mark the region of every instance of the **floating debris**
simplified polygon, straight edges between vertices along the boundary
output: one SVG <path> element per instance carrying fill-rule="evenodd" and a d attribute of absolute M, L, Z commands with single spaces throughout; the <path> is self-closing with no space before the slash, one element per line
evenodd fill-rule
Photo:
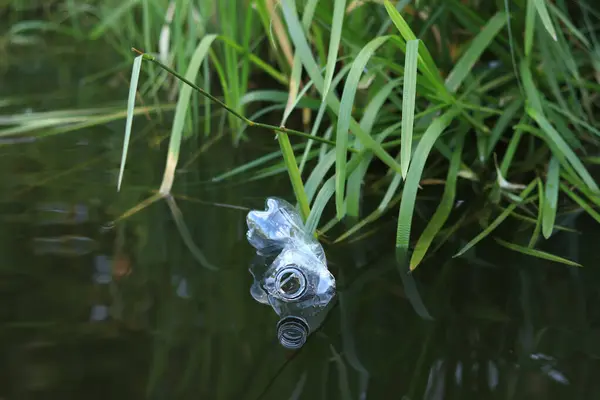
<path fill-rule="evenodd" d="M 256 249 L 257 255 L 249 270 L 255 279 L 250 291 L 254 299 L 261 303 L 270 305 L 281 318 L 277 325 L 277 336 L 283 346 L 290 349 L 297 349 L 303 346 L 309 334 L 319 327 L 326 315 L 325 311 L 335 295 L 335 279 L 328 269 L 325 254 L 321 245 L 305 228 L 299 214 L 293 206 L 284 200 L 276 198 L 267 198 L 265 211 L 252 211 L 248 213 L 247 220 L 248 229 L 247 238 L 250 244 Z"/>

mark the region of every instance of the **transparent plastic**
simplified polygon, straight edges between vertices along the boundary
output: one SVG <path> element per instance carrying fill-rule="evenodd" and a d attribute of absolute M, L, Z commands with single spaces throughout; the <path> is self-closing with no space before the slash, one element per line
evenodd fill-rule
<path fill-rule="evenodd" d="M 248 242 L 256 249 L 257 255 L 249 270 L 255 279 L 250 291 L 254 299 L 261 303 L 270 305 L 281 318 L 277 326 L 277 335 L 282 345 L 288 348 L 299 348 L 305 343 L 307 336 L 319 326 L 324 318 L 327 309 L 335 295 L 335 279 L 328 269 L 324 251 L 320 243 L 305 229 L 299 214 L 293 206 L 284 200 L 271 197 L 266 200 L 266 210 L 262 211 L 254 210 L 249 212 L 247 218 L 248 231 L 247 236 Z"/>

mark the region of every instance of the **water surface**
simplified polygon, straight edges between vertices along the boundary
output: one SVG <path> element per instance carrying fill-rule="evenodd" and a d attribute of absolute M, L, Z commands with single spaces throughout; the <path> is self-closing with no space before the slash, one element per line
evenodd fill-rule
<path fill-rule="evenodd" d="M 276 314 L 250 297 L 252 249 L 245 240 L 245 216 L 248 208 L 262 208 L 267 195 L 294 199 L 285 173 L 252 182 L 247 176 L 215 184 L 209 179 L 277 147 L 268 134 L 233 150 L 228 136 L 202 151 L 212 136 L 186 142 L 174 192 L 194 241 L 218 272 L 203 268 L 182 240 L 166 202 L 158 202 L 114 224 L 121 215 L 152 194 L 162 179 L 170 115 L 163 124 L 138 118 L 122 191 L 115 191 L 124 121 L 120 120 L 70 133 L 0 145 L 0 399 L 96 398 L 213 399 L 589 399 L 600 398 L 600 315 L 599 230 L 584 214 L 574 214 L 564 222 L 581 233 L 557 233 L 544 248 L 584 264 L 584 268 L 571 268 L 509 252 L 488 239 L 462 258 L 453 259 L 451 255 L 477 233 L 477 227 L 454 236 L 435 256 L 428 258 L 411 278 L 401 279 L 393 258 L 395 211 L 383 218 L 374 231 L 357 240 L 325 245 L 329 265 L 339 283 L 338 302 L 323 325 L 299 352 L 286 351 L 275 337 Z M 6 106 L 1 113 L 22 113 L 63 108 L 86 108 L 126 99 L 126 73 L 90 83 L 83 78 L 102 70 L 104 62 L 72 48 L 58 46 L 56 51 L 26 52 L 2 71 L 1 97 L 49 93 L 63 93 Z M 425 198 L 419 204 L 417 230 L 437 204 Z M 519 221 L 509 222 L 500 232 L 528 235 Z M 414 308 L 417 291 L 431 319 L 423 318 L 423 308 Z M 343 226 L 324 239 L 334 239 Z"/>

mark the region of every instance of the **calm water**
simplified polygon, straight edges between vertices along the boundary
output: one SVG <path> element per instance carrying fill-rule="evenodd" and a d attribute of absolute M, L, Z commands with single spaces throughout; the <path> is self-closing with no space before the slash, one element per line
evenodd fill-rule
<path fill-rule="evenodd" d="M 413 276 L 402 279 L 392 260 L 396 210 L 383 219 L 377 230 L 359 240 L 325 246 L 331 269 L 340 284 L 337 305 L 302 350 L 293 353 L 282 348 L 275 337 L 276 316 L 270 308 L 254 302 L 248 291 L 252 281 L 248 268 L 253 253 L 244 236 L 246 208 L 262 208 L 266 195 L 293 199 L 285 174 L 257 181 L 239 178 L 220 184 L 208 180 L 277 146 L 268 136 L 233 152 L 227 138 L 198 153 L 209 139 L 187 142 L 174 192 L 194 240 L 209 261 L 220 268 L 216 273 L 202 267 L 186 248 L 165 202 L 156 203 L 128 218 L 110 223 L 158 189 L 162 175 L 169 123 L 151 124 L 138 117 L 122 191 L 117 194 L 116 181 L 122 143 L 123 121 L 25 143 L 0 146 L 0 399 L 177 399 L 600 399 L 600 282 L 599 229 L 582 214 L 561 222 L 579 230 L 580 234 L 557 233 L 545 248 L 582 263 L 585 269 L 568 268 L 503 250 L 489 239 L 463 258 L 451 259 L 453 252 L 477 233 L 477 227 L 454 236 L 435 256 L 428 259 Z M 82 79 L 110 64 L 111 60 L 78 53 L 68 46 L 51 51 L 24 51 L 18 63 L 3 65 L 1 97 L 61 91 L 66 94 L 3 108 L 2 113 L 96 106 L 106 101 L 126 99 L 125 75 L 82 85 Z M 522 239 L 531 233 L 514 220 L 500 232 Z M 433 319 L 422 319 L 413 306 L 417 290 Z M 417 210 L 425 218 L 433 212 L 436 202 L 424 198 Z M 464 204 L 477 210 L 477 198 Z"/>

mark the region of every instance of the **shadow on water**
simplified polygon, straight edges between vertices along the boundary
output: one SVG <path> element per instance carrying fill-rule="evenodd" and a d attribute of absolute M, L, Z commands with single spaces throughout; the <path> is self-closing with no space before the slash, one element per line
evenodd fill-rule
<path fill-rule="evenodd" d="M 90 129 L 27 143 L 0 146 L 0 300 L 0 399 L 74 398 L 333 399 L 532 399 L 597 398 L 600 394 L 600 317 L 598 310 L 600 281 L 597 228 L 581 214 L 566 222 L 582 233 L 558 233 L 550 242 L 555 251 L 583 264 L 583 269 L 570 268 L 509 252 L 488 239 L 462 258 L 452 259 L 452 254 L 473 235 L 455 236 L 411 276 L 432 319 L 422 319 L 413 308 L 413 295 L 403 283 L 393 262 L 394 223 L 382 222 L 377 232 L 357 241 L 325 246 L 329 264 L 339 283 L 337 303 L 322 326 L 297 353 L 280 347 L 275 335 L 276 315 L 250 297 L 252 249 L 245 240 L 245 208 L 262 208 L 265 196 L 292 197 L 285 174 L 261 180 L 211 183 L 209 179 L 277 146 L 270 140 L 254 142 L 233 153 L 226 141 L 217 142 L 178 174 L 174 191 L 191 235 L 211 264 L 220 268 L 215 272 L 201 267 L 183 242 L 166 202 L 158 202 L 114 225 L 109 223 L 150 195 L 160 182 L 168 127 L 149 125 L 134 139 L 122 191 L 117 194 L 115 186 L 122 141 L 123 120 Z M 182 165 L 194 156 L 201 145 L 191 143 L 184 152 Z"/>

